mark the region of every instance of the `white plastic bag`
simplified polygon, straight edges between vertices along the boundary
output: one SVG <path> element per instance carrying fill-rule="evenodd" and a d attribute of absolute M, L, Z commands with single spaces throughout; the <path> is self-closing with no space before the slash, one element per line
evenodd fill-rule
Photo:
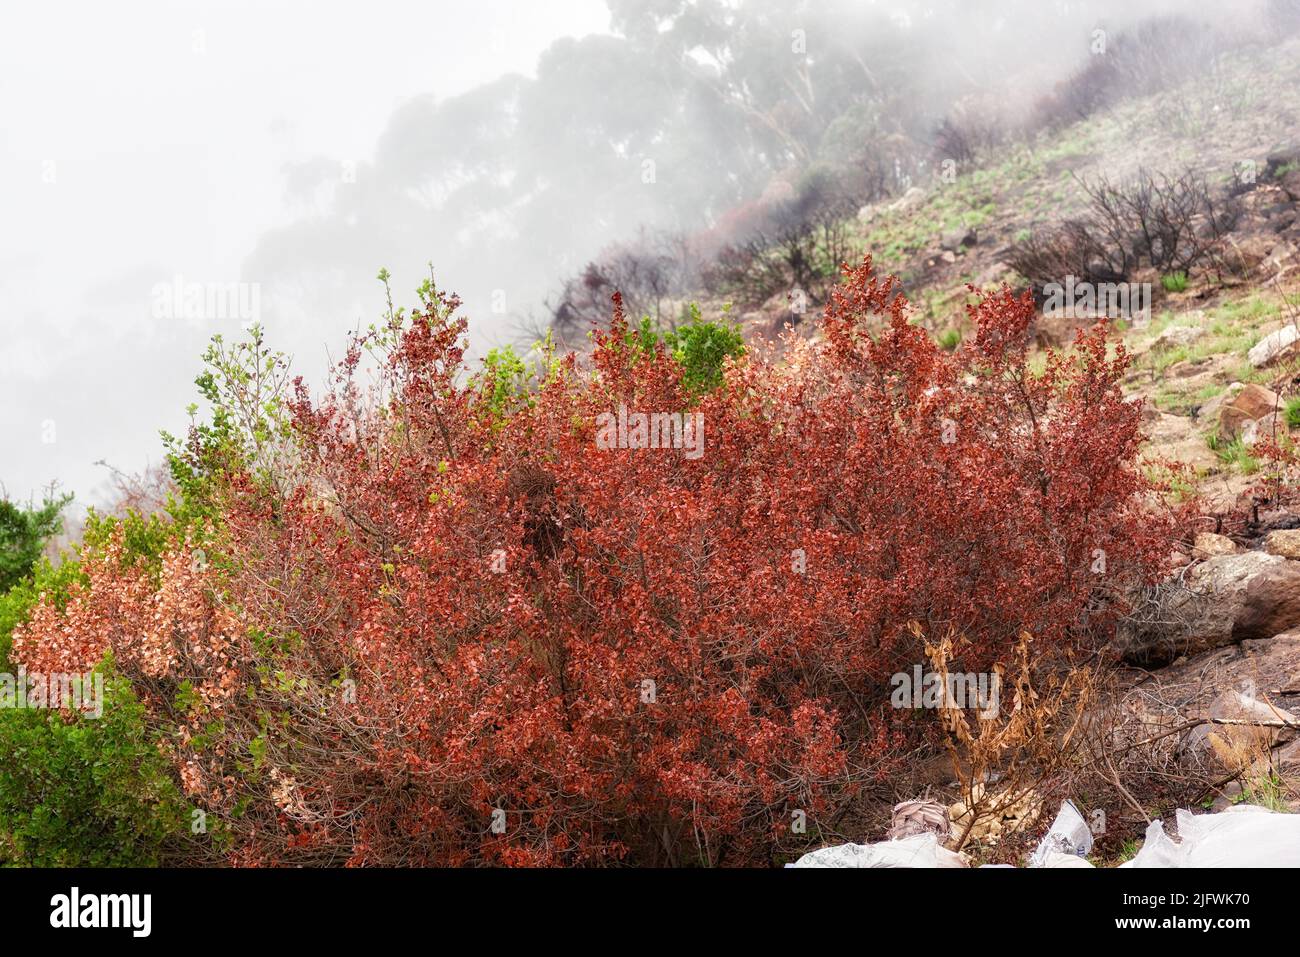
<path fill-rule="evenodd" d="M 804 855 L 788 867 L 796 868 L 947 868 L 968 866 L 964 857 L 941 846 L 936 835 L 932 833 L 923 833 L 895 840 L 863 845 L 846 844 L 822 848 Z"/>
<path fill-rule="evenodd" d="M 1181 809 L 1176 814 L 1179 841 L 1175 842 L 1166 834 L 1161 821 L 1154 821 L 1148 827 L 1144 844 L 1135 858 L 1119 866 L 1139 868 L 1189 868 L 1300 867 L 1300 815 L 1276 813 L 1254 805 L 1241 805 L 1220 813 L 1195 815 Z"/>
<path fill-rule="evenodd" d="M 1093 838 L 1087 822 L 1072 801 L 1065 800 L 1048 831 L 1029 860 L 1029 867 L 1062 866 L 1081 866 L 1063 862 L 1048 863 L 1051 855 L 1072 856 L 1081 860 L 1092 850 Z"/>

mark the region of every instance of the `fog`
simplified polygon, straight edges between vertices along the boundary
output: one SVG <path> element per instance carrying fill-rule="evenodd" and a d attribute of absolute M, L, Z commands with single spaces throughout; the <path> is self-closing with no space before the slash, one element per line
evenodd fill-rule
<path fill-rule="evenodd" d="M 835 113 L 865 91 L 867 106 L 918 137 L 962 97 L 984 96 L 1012 116 L 1086 57 L 1093 33 L 1171 10 L 1237 25 L 1256 3 L 1025 0 L 685 3 L 669 0 L 437 3 L 167 2 L 109 5 L 91 2 L 8 5 L 0 16 L 0 333 L 0 479 L 10 497 L 26 499 L 54 479 L 91 504 L 105 475 L 97 459 L 132 472 L 160 459 L 159 428 L 182 432 L 204 343 L 215 333 L 234 338 L 254 318 L 308 379 L 319 379 L 330 348 L 338 355 L 347 330 L 376 318 L 385 300 L 375 272 L 388 267 L 398 302 L 409 302 L 432 262 L 436 281 L 465 299 L 474 350 L 517 339 L 545 323 L 545 302 L 562 279 L 603 248 L 646 227 L 702 229 L 833 147 Z"/>

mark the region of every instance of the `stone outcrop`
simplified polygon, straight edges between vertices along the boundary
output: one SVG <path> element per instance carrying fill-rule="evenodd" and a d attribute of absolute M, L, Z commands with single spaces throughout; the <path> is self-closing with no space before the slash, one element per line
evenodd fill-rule
<path fill-rule="evenodd" d="M 1120 628 L 1117 637 L 1119 650 L 1126 661 L 1149 668 L 1164 665 L 1184 655 L 1193 655 L 1243 641 L 1270 638 L 1300 625 L 1300 564 L 1260 550 L 1215 556 L 1193 567 L 1189 573 L 1155 588 Z"/>

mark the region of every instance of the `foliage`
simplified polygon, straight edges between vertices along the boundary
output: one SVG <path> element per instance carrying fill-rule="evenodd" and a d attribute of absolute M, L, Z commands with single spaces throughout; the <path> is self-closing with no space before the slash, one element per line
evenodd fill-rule
<path fill-rule="evenodd" d="M 0 777 L 0 863 L 40 867 L 85 866 L 145 866 L 159 864 L 162 847 L 189 826 L 165 761 L 143 732 L 143 710 L 126 682 L 106 664 L 99 670 L 105 677 L 102 717 L 95 719 L 80 717 L 70 718 L 55 710 L 0 710 L 0 761 L 6 770 Z"/>
<path fill-rule="evenodd" d="M 528 381 L 531 377 L 523 359 L 516 354 L 512 346 L 491 349 L 485 358 L 482 379 L 485 402 L 492 415 L 498 419 L 504 418 L 519 398 L 526 393 Z"/>
<path fill-rule="evenodd" d="M 0 863 L 32 866 L 143 866 L 165 862 L 172 847 L 185 844 L 189 823 L 171 767 L 145 723 L 145 713 L 128 680 L 116 671 L 110 658 L 83 661 L 78 674 L 95 667 L 103 679 L 102 714 L 93 716 L 38 709 L 0 708 L 0 761 L 7 770 L 0 777 Z M 182 546 L 193 549 L 205 510 L 192 507 L 207 491 L 194 475 L 189 500 L 171 500 L 172 517 L 129 510 L 122 517 L 90 511 L 77 552 L 65 552 L 57 563 L 42 558 L 29 573 L 0 596 L 0 672 L 12 674 L 16 669 L 9 656 L 12 634 L 36 614 L 58 613 L 79 602 L 92 582 L 84 567 L 109 559 L 120 569 L 133 569 L 146 590 L 159 587 L 164 553 Z"/>
<path fill-rule="evenodd" d="M 72 499 L 71 494 L 57 497 L 47 496 L 40 507 L 21 507 L 6 499 L 0 499 L 0 592 L 5 592 L 30 573 L 38 561 L 47 540 L 61 532 L 61 512 Z"/>
<path fill-rule="evenodd" d="M 773 202 L 764 209 L 762 218 L 741 237 L 721 250 L 702 276 L 707 287 L 751 305 L 760 305 L 777 293 L 806 296 L 817 302 L 824 302 L 842 264 L 853 255 L 854 242 L 847 223 L 857 208 L 857 201 L 827 175 L 810 175 L 784 200 Z"/>
<path fill-rule="evenodd" d="M 1300 394 L 1287 399 L 1284 409 L 1284 419 L 1288 428 L 1300 428 Z"/>
<path fill-rule="evenodd" d="M 202 500 L 221 503 L 222 564 L 195 563 L 192 545 L 173 539 L 155 576 L 145 563 L 124 560 L 120 536 L 89 557 L 65 607 L 45 601 L 16 632 L 12 654 L 30 669 L 77 670 L 110 653 L 136 694 L 186 797 L 221 822 L 224 841 L 190 849 L 201 860 L 218 853 L 233 864 L 763 864 L 829 836 L 837 814 L 900 767 L 910 746 L 939 731 L 935 714 L 890 708 L 891 676 L 925 660 L 922 638 L 959 624 L 966 640 L 953 669 L 983 671 L 1012 655 L 1022 630 L 1036 635 L 1035 666 L 1047 668 L 1106 641 L 1129 587 L 1151 580 L 1165 554 L 1165 526 L 1137 464 L 1140 410 L 1123 400 L 1124 350 L 1110 354 L 1104 323 L 1033 373 L 1024 346 L 1033 303 L 1003 290 L 969 306 L 971 337 L 949 354 L 913 323 L 895 282 L 876 279 L 867 260 L 831 296 L 819 341 L 792 340 L 781 365 L 759 354 L 726 366 L 717 387 L 696 397 L 668 348 L 633 348 L 620 304 L 585 365 L 571 354 L 504 423 L 488 413 L 496 392 L 463 375 L 465 323 L 456 300 L 429 287 L 408 319 L 355 338 L 329 392 L 317 400 L 297 381 L 282 402 L 293 436 L 272 451 L 286 463 L 272 484 L 259 480 L 256 457 L 244 470 L 215 471 Z M 691 407 L 704 424 L 702 456 L 677 448 L 599 448 L 596 418 L 620 407 L 671 414 Z M 689 359 L 720 337 L 694 333 L 674 345 Z M 377 380 L 362 392 L 359 358 L 373 347 Z M 241 383 L 213 382 L 242 408 Z M 791 833 L 792 812 L 807 814 L 808 834 Z"/>
<path fill-rule="evenodd" d="M 744 354 L 744 340 L 738 328 L 702 320 L 698 308 L 693 303 L 690 308 L 690 321 L 665 334 L 664 339 L 665 345 L 682 368 L 681 381 L 688 394 L 696 395 L 713 390 L 722 385 L 724 362 L 728 358 L 737 358 Z"/>

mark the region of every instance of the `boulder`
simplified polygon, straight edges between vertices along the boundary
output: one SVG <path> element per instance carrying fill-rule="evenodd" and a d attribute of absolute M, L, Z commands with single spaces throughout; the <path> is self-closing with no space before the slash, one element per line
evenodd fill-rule
<path fill-rule="evenodd" d="M 1271 390 L 1254 383 L 1245 386 L 1231 402 L 1223 407 L 1219 417 L 1220 434 L 1228 438 L 1237 438 L 1245 424 L 1265 417 L 1280 407 L 1280 397 Z"/>
<path fill-rule="evenodd" d="M 1266 552 L 1288 559 L 1300 559 L 1300 529 L 1283 529 L 1269 532 L 1265 537 L 1263 545 Z"/>
<path fill-rule="evenodd" d="M 1239 550 L 1238 546 L 1228 537 L 1220 534 L 1209 532 L 1200 532 L 1195 535 L 1193 546 L 1194 557 L 1206 559 L 1222 555 L 1236 554 Z"/>
<path fill-rule="evenodd" d="M 1150 343 L 1150 349 L 1154 351 L 1162 351 L 1188 345 L 1203 335 L 1204 331 L 1202 327 L 1183 325 L 1171 325 L 1160 332 Z"/>
<path fill-rule="evenodd" d="M 1161 691 L 1158 700 L 1177 703 L 1181 705 L 1179 720 L 1206 715 L 1212 708 L 1214 699 L 1229 687 L 1249 697 L 1262 699 L 1275 706 L 1295 712 L 1300 708 L 1300 637 L 1300 629 L 1294 629 L 1267 639 L 1249 640 L 1190 656 L 1153 672 Z M 1147 712 L 1153 699 L 1135 700 L 1131 703 L 1140 711 Z"/>
<path fill-rule="evenodd" d="M 1258 512 L 1258 527 L 1266 531 L 1300 529 L 1300 512 L 1284 507 L 1276 507 L 1272 508 L 1260 508 Z"/>
<path fill-rule="evenodd" d="M 1246 423 L 1241 427 L 1240 434 L 1243 443 L 1247 446 L 1252 446 L 1262 439 L 1281 439 L 1287 436 L 1288 428 L 1284 413 L 1276 410 L 1261 418 Z"/>
<path fill-rule="evenodd" d="M 1255 273 L 1266 260 L 1276 245 L 1276 236 L 1255 233 L 1244 235 L 1229 235 L 1222 256 L 1222 262 L 1229 273 L 1241 277 L 1247 277 Z"/>
<path fill-rule="evenodd" d="M 940 242 L 941 249 L 955 252 L 976 245 L 978 240 L 977 233 L 974 229 L 959 227 L 943 233 Z"/>
<path fill-rule="evenodd" d="M 1292 630 L 1267 639 L 1251 640 L 1184 658 L 1136 681 L 1124 699 L 1123 710 L 1139 719 L 1137 734 L 1145 736 L 1204 717 L 1289 722 L 1300 710 L 1300 630 Z M 1178 753 L 1200 753 L 1235 770 L 1252 759 L 1268 766 L 1267 747 L 1275 746 L 1273 765 L 1300 789 L 1300 741 L 1293 729 L 1210 723 L 1195 725 L 1178 743 Z M 1264 767 L 1256 777 L 1264 777 L 1271 769 Z"/>
<path fill-rule="evenodd" d="M 1254 368 L 1264 368 L 1293 355 L 1297 350 L 1300 339 L 1300 332 L 1294 324 L 1288 324 L 1263 338 L 1248 351 L 1248 359 Z"/>
<path fill-rule="evenodd" d="M 1196 416 L 1198 422 L 1217 422 L 1223 407 L 1232 403 L 1245 387 L 1244 383 L 1233 381 L 1222 392 L 1206 401 L 1197 409 Z"/>
<path fill-rule="evenodd" d="M 1185 655 L 1194 655 L 1245 640 L 1268 638 L 1300 625 L 1300 564 L 1264 552 L 1254 551 L 1214 556 L 1193 567 L 1184 578 L 1175 578 L 1152 590 L 1116 632 L 1117 649 L 1127 662 L 1145 667 L 1161 666 Z"/>
<path fill-rule="evenodd" d="M 1185 465 L 1199 473 L 1215 472 L 1221 468 L 1222 462 L 1209 446 L 1190 418 L 1156 411 L 1154 417 L 1144 411 L 1145 430 L 1148 440 L 1146 455 L 1151 459 L 1168 459 Z M 1152 404 L 1146 403 L 1144 410 Z"/>
<path fill-rule="evenodd" d="M 1283 169 L 1289 169 L 1293 170 L 1300 165 L 1300 142 L 1294 142 L 1277 149 L 1267 155 L 1265 162 L 1265 168 L 1262 179 L 1267 180 L 1276 180 L 1280 178 Z"/>
<path fill-rule="evenodd" d="M 1280 741 L 1294 739 L 1294 730 L 1270 727 L 1269 722 L 1297 723 L 1296 717 L 1288 711 L 1261 699 L 1254 694 L 1226 688 L 1200 717 L 1249 722 L 1265 722 L 1261 724 L 1232 725 L 1209 723 L 1198 726 L 1189 737 L 1187 744 L 1188 748 L 1200 748 L 1212 753 L 1227 769 L 1240 770 L 1248 767 Z"/>
<path fill-rule="evenodd" d="M 1300 169 L 1293 169 L 1286 173 L 1278 180 L 1278 184 L 1288 195 L 1291 200 L 1296 202 L 1300 202 Z"/>
<path fill-rule="evenodd" d="M 984 288 L 993 286 L 1005 281 L 1011 277 L 1011 269 L 1004 263 L 999 261 L 991 264 L 976 276 L 972 282 L 977 288 Z"/>
<path fill-rule="evenodd" d="M 1265 567 L 1245 581 L 1240 604 L 1234 619 L 1231 636 L 1233 641 L 1270 638 L 1300 625 L 1300 564 L 1285 560 Z"/>

